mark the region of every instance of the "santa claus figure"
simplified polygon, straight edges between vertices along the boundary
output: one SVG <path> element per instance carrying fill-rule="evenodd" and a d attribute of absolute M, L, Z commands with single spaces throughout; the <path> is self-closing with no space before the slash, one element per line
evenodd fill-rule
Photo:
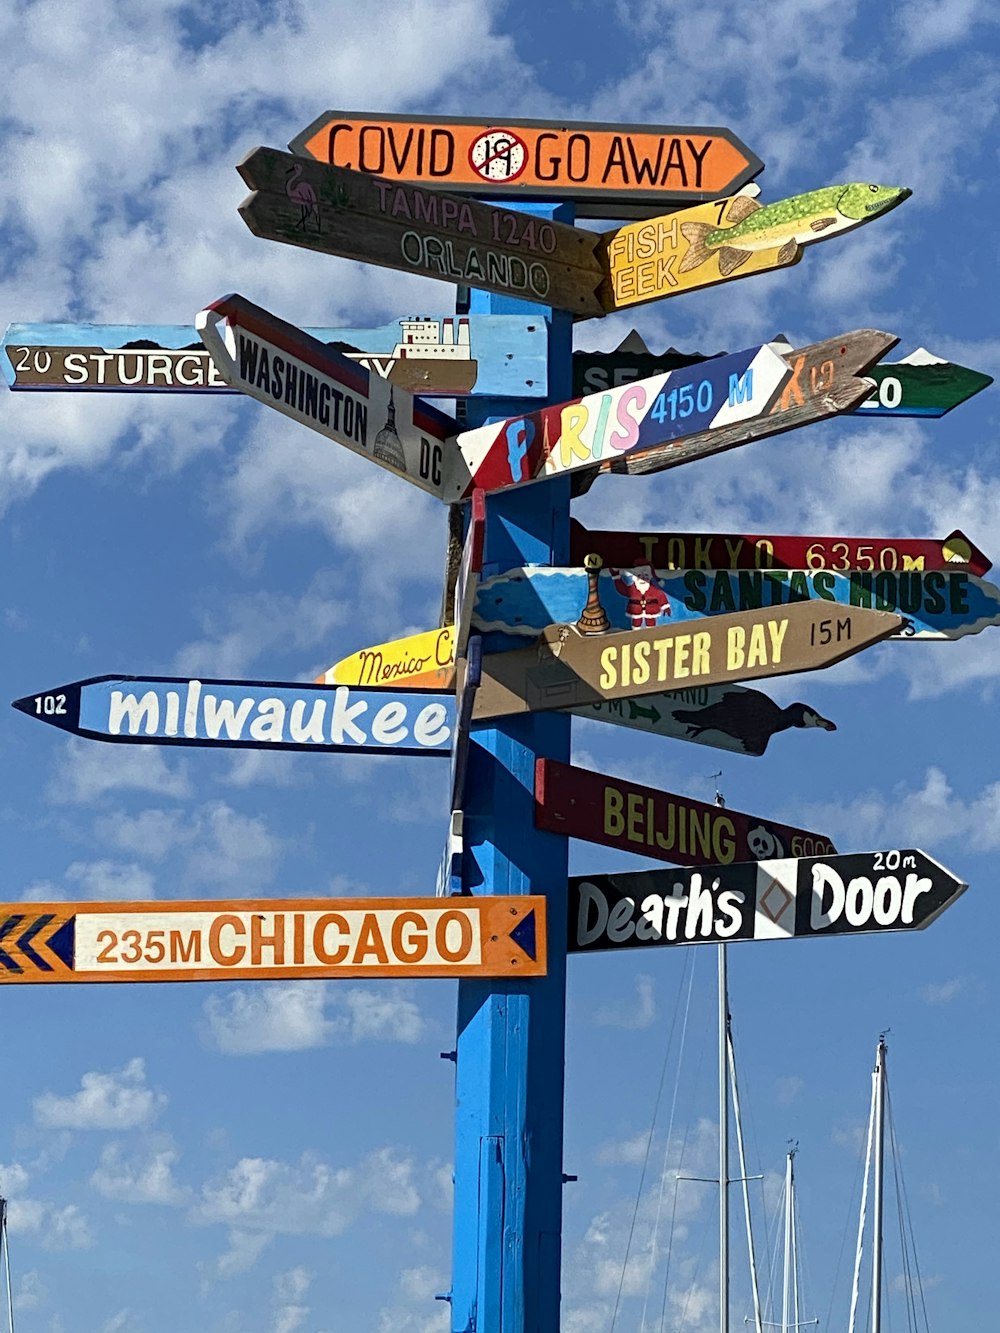
<path fill-rule="evenodd" d="M 672 614 L 668 597 L 660 585 L 651 565 L 645 564 L 629 570 L 609 569 L 615 589 L 627 600 L 626 611 L 633 629 L 653 628 Z"/>

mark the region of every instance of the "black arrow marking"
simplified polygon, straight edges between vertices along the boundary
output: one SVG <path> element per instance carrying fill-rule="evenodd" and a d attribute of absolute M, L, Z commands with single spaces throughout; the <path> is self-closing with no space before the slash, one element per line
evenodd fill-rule
<path fill-rule="evenodd" d="M 12 930 L 16 930 L 24 919 L 24 915 L 15 915 L 7 918 L 0 926 L 0 940 L 4 939 Z M 0 965 L 9 971 L 21 973 L 23 970 L 18 962 L 0 947 Z"/>
<path fill-rule="evenodd" d="M 533 962 L 536 958 L 537 951 L 536 940 L 536 926 L 534 909 L 531 909 L 514 928 L 510 933 L 510 937 L 526 954 Z"/>
<path fill-rule="evenodd" d="M 17 947 L 38 968 L 45 971 L 53 971 L 52 965 L 33 950 L 30 941 L 54 919 L 54 914 L 46 914 L 36 919 L 15 942 Z"/>

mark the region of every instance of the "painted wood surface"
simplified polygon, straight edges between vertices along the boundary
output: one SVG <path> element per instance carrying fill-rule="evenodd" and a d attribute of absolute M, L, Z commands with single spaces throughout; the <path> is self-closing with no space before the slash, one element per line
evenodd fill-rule
<path fill-rule="evenodd" d="M 654 568 L 647 564 L 629 569 L 601 568 L 596 574 L 577 568 L 526 568 L 491 577 L 480 585 L 474 623 L 479 630 L 536 636 L 553 623 L 568 623 L 587 633 L 583 617 L 597 606 L 603 614 L 598 634 L 603 630 L 644 629 L 671 623 L 686 624 L 733 612 L 748 612 L 812 601 L 825 606 L 831 615 L 845 605 L 898 613 L 902 623 L 896 637 L 907 639 L 957 639 L 1000 623 L 1000 588 L 959 569 L 929 571 L 739 570 L 675 570 Z"/>
<path fill-rule="evenodd" d="M 40 983 L 328 979 L 354 977 L 542 976 L 546 971 L 546 903 L 543 896 L 485 896 L 444 903 L 438 898 L 404 897 L 69 903 L 9 904 L 0 908 L 7 923 L 0 951 L 0 983 Z"/>
<path fill-rule="evenodd" d="M 805 245 L 850 231 L 891 211 L 912 194 L 908 188 L 854 182 L 826 187 L 763 205 L 748 192 L 638 223 L 633 223 L 603 234 L 600 251 L 608 276 L 600 294 L 606 311 L 611 312 L 798 263 Z"/>
<path fill-rule="evenodd" d="M 845 855 L 756 860 L 737 864 L 704 865 L 695 870 L 645 871 L 631 873 L 572 877 L 569 881 L 569 952 L 584 952 L 667 945 L 803 938 L 924 929 L 963 894 L 968 885 L 920 849 L 890 850 Z"/>
<path fill-rule="evenodd" d="M 118 743 L 433 755 L 450 754 L 456 706 L 452 694 L 408 688 L 356 689 L 295 683 L 109 675 L 70 683 L 14 701 L 12 706 L 30 716 L 77 735 Z"/>
<path fill-rule="evenodd" d="M 578 708 L 604 699 L 633 698 L 691 686 L 735 683 L 827 667 L 881 641 L 901 628 L 902 618 L 893 613 L 799 601 L 775 611 L 762 610 L 711 617 L 696 626 L 670 625 L 659 628 L 584 636 L 570 624 L 552 624 L 532 647 L 485 655 L 473 719 L 485 719 L 541 710 Z"/>
<path fill-rule="evenodd" d="M 393 385 L 235 293 L 212 303 L 196 317 L 196 326 L 222 377 L 242 392 L 401 477 L 441 499 L 449 458 L 458 454 L 452 438 L 458 423 L 415 396 Z"/>
<path fill-rule="evenodd" d="M 515 119 L 503 120 L 368 114 L 332 110 L 325 112 L 290 142 L 291 150 L 322 162 L 416 184 L 445 185 L 451 192 L 490 196 L 514 195 L 527 199 L 573 199 L 579 217 L 644 217 L 672 204 L 691 203 L 733 193 L 762 170 L 764 164 L 729 129 L 659 125 L 636 125 Z"/>
<path fill-rule="evenodd" d="M 683 450 L 688 439 L 727 437 L 729 431 L 746 431 L 753 422 L 769 420 L 766 415 L 789 377 L 788 362 L 765 343 L 692 367 L 681 368 L 633 383 L 460 433 L 457 442 L 472 480 L 459 489 L 460 475 L 450 499 L 462 499 L 474 485 L 491 492 L 564 473 L 592 468 L 595 463 L 614 468 L 632 454 L 646 455 L 650 450 Z"/>
<path fill-rule="evenodd" d="M 980 577 L 991 568 L 991 560 L 959 529 L 943 539 L 710 533 L 654 532 L 628 532 L 587 529 L 571 518 L 571 561 L 581 565 L 588 554 L 597 553 L 607 565 L 625 569 L 640 564 L 668 570 L 693 569 L 831 569 L 838 572 L 856 571 L 965 570 Z"/>
<path fill-rule="evenodd" d="M 810 706 L 798 701 L 781 707 L 761 691 L 737 685 L 694 688 L 646 696 L 642 700 L 628 699 L 605 700 L 573 711 L 578 716 L 674 739 L 689 741 L 744 755 L 762 756 L 774 734 L 794 728 L 836 731 L 836 725 Z"/>
<path fill-rule="evenodd" d="M 255 148 L 237 165 L 239 173 L 252 192 L 238 208 L 250 231 L 262 238 L 528 300 L 586 316 L 602 315 L 603 308 L 595 293 L 604 273 L 594 254 L 597 233 L 446 193 L 437 188 L 387 181 L 363 172 L 325 165 L 270 148 Z"/>
<path fill-rule="evenodd" d="M 322 685 L 358 686 L 404 684 L 410 688 L 424 687 L 445 691 L 455 688 L 455 632 L 453 624 L 438 629 L 416 634 L 363 649 L 333 664 L 315 683 Z"/>
<path fill-rule="evenodd" d="M 535 777 L 535 825 L 551 832 L 656 859 L 684 865 L 723 864 L 788 856 L 831 854 L 836 850 L 828 836 L 581 768 L 547 759 L 538 759 Z"/>
<path fill-rule="evenodd" d="M 399 387 L 428 396 L 489 396 L 545 397 L 547 390 L 546 325 L 544 317 L 443 315 L 402 318 L 373 329 L 305 328 L 303 332 Z M 0 347 L 0 369 L 12 390 L 143 392 L 236 392 L 221 377 L 193 325 L 139 326 L 84 324 L 9 324 Z"/>
<path fill-rule="evenodd" d="M 652 473 L 786 431 L 854 409 L 872 391 L 865 377 L 870 367 L 899 342 L 897 336 L 877 330 L 856 330 L 803 347 L 782 352 L 791 372 L 777 400 L 766 415 L 679 441 L 638 448 L 627 456 L 601 462 L 600 469 L 637 475 Z"/>
<path fill-rule="evenodd" d="M 993 384 L 993 377 L 937 357 L 921 347 L 900 360 L 873 365 L 865 374 L 876 383 L 874 389 L 850 414 L 902 417 L 939 417 Z M 683 353 L 672 347 L 659 354 L 651 353 L 637 332 L 632 331 L 617 349 L 608 352 L 576 350 L 573 354 L 573 390 L 581 395 L 624 384 L 684 365 L 697 364 L 712 357 L 699 353 Z"/>
<path fill-rule="evenodd" d="M 486 528 L 486 499 L 484 490 L 476 489 L 471 494 L 468 528 L 463 547 L 463 552 L 456 583 L 454 599 L 454 616 L 455 626 L 454 649 L 456 657 L 465 657 L 483 562 Z"/>

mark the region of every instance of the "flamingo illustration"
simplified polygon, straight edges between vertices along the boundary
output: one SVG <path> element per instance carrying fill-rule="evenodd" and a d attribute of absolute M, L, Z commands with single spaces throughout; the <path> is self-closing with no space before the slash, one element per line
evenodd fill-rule
<path fill-rule="evenodd" d="M 287 179 L 285 188 L 287 197 L 300 205 L 300 217 L 297 226 L 304 231 L 311 215 L 315 217 L 317 234 L 321 229 L 321 216 L 317 196 L 314 189 L 308 182 L 299 180 L 303 173 L 303 164 L 295 163 L 286 174 Z"/>

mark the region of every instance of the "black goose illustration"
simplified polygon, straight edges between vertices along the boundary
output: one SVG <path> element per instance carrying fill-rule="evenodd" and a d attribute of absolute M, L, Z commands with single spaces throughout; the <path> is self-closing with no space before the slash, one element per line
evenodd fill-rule
<path fill-rule="evenodd" d="M 797 701 L 782 708 L 762 692 L 750 689 L 729 692 L 717 702 L 703 709 L 674 711 L 673 718 L 691 727 L 690 736 L 694 740 L 706 730 L 716 730 L 731 736 L 742 743 L 745 753 L 757 756 L 763 755 L 771 736 L 785 729 L 817 727 L 830 731 L 838 729 L 834 723 L 824 718 L 806 704 Z"/>

